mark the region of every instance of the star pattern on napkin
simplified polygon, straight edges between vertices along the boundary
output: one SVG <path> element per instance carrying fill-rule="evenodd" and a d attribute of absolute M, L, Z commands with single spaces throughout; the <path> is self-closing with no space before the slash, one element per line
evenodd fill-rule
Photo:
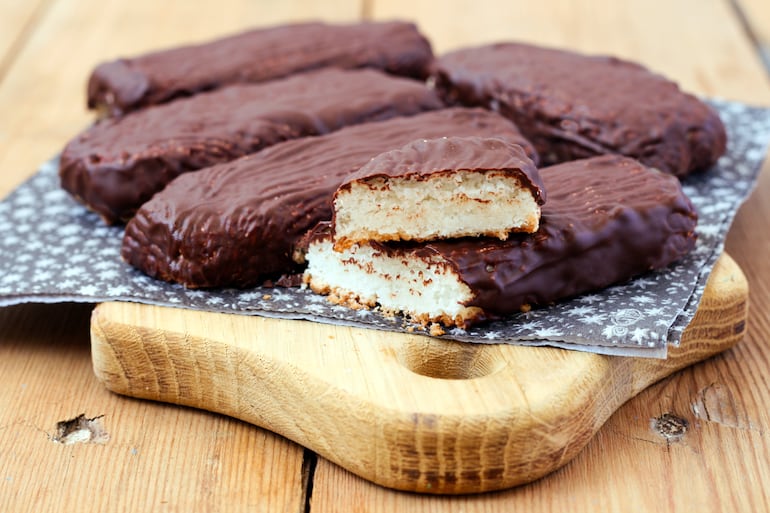
<path fill-rule="evenodd" d="M 331 303 L 307 290 L 275 288 L 193 290 L 149 278 L 120 259 L 120 248 L 123 232 L 122 227 L 108 226 L 59 187 L 57 158 L 44 163 L 35 175 L 0 203 L 0 306 L 26 302 L 83 302 L 128 301 L 220 312 L 309 320 L 388 330 L 415 332 L 415 325 L 365 310 L 351 310 Z M 610 354 L 663 357 L 669 344 L 677 344 L 696 311 L 710 271 L 723 249 L 725 237 L 736 212 L 753 188 L 770 139 L 770 110 L 733 102 L 710 100 L 711 105 L 717 109 L 728 131 L 728 151 L 712 169 L 686 178 L 682 186 L 699 213 L 697 245 L 688 256 L 668 267 L 606 289 L 465 330 L 451 328 L 443 337 L 470 342 L 501 342 L 564 347 Z"/>

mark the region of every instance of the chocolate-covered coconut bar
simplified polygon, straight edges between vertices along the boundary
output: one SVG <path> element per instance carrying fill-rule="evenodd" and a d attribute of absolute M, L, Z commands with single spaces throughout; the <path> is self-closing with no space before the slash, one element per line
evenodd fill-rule
<path fill-rule="evenodd" d="M 130 58 L 123 58 L 103 63 L 96 67 L 88 81 L 88 107 L 109 115 L 119 115 L 136 109 L 236 83 L 261 82 L 323 67 L 352 68 L 372 67 L 394 74 L 422 79 L 427 75 L 432 56 L 430 44 L 412 23 L 393 21 L 346 24 L 303 23 L 256 29 L 205 43 L 168 49 Z"/>
<path fill-rule="evenodd" d="M 540 206 L 545 200 L 545 193 L 537 168 L 521 146 L 499 138 L 479 137 L 445 137 L 436 139 L 420 139 L 377 156 L 344 181 L 335 194 L 333 205 L 333 225 L 335 246 L 347 247 L 356 242 L 402 240 L 420 241 L 467 236 L 492 236 L 505 240 L 512 231 L 532 232 L 537 230 L 540 216 Z"/>
<path fill-rule="evenodd" d="M 693 96 L 682 92 L 676 84 L 634 63 L 607 56 L 586 56 L 571 52 L 515 43 L 501 43 L 451 52 L 437 59 L 435 75 L 436 86 L 448 101 L 469 105 L 483 105 L 498 111 L 513 120 L 536 147 L 546 165 L 564 161 L 611 153 L 634 157 L 648 166 L 679 176 L 711 166 L 725 152 L 726 132 L 718 116 L 713 110 Z"/>
<path fill-rule="evenodd" d="M 260 284 L 266 279 L 302 270 L 291 258 L 295 242 L 319 221 L 332 219 L 332 196 L 345 178 L 379 154 L 420 138 L 435 138 L 452 135 L 497 137 L 521 144 L 532 158 L 536 158 L 531 146 L 520 134 L 514 124 L 495 113 L 479 109 L 454 108 L 348 127 L 334 133 L 284 142 L 238 160 L 180 176 L 141 207 L 126 228 L 121 252 L 125 260 L 151 276 L 193 287 L 235 286 L 246 287 Z"/>
<path fill-rule="evenodd" d="M 304 257 L 308 264 L 304 279 L 314 291 L 330 295 L 333 301 L 354 306 L 379 306 L 383 311 L 404 314 L 420 323 L 440 322 L 448 326 L 465 327 L 486 319 L 493 319 L 618 283 L 650 270 L 664 267 L 688 253 L 695 244 L 696 212 L 675 177 L 646 167 L 631 158 L 611 155 L 569 162 L 539 170 L 549 197 L 543 208 L 539 230 L 533 234 L 514 234 L 507 240 L 469 238 L 419 243 L 360 243 L 342 251 L 334 251 L 331 231 L 328 225 L 320 225 L 303 239 Z"/>
<path fill-rule="evenodd" d="M 60 173 L 62 186 L 110 223 L 129 219 L 139 206 L 179 174 L 235 159 L 287 139 L 327 133 L 343 126 L 442 108 L 442 104 L 433 91 L 420 82 L 388 75 L 376 70 L 339 70 L 330 68 L 259 84 L 239 84 L 135 112 L 122 117 L 103 120 L 84 131 L 66 146 L 61 156 Z"/>

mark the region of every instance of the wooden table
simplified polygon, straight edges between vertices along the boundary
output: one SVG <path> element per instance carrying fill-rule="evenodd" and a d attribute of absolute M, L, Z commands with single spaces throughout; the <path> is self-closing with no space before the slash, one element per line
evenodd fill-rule
<path fill-rule="evenodd" d="M 395 492 L 370 484 L 281 437 L 230 418 L 191 409 L 124 398 L 107 392 L 91 372 L 88 325 L 92 305 L 21 305 L 0 310 L 0 511 L 314 511 L 769 511 L 770 453 L 767 434 L 770 427 L 768 376 L 770 369 L 770 237 L 770 170 L 766 164 L 756 191 L 741 211 L 731 231 L 726 248 L 745 271 L 751 286 L 751 311 L 746 340 L 724 354 L 673 375 L 624 405 L 573 462 L 540 481 L 508 491 L 467 497 L 432 497 Z M 339 0 L 334 2 L 221 0 L 217 1 L 3 0 L 0 11 L 0 197 L 11 191 L 91 120 L 84 106 L 84 82 L 93 65 L 102 60 L 183 42 L 205 39 L 246 27 L 310 18 L 343 21 L 400 17 L 416 20 L 439 53 L 459 46 L 501 39 L 517 39 L 633 58 L 673 78 L 692 92 L 770 106 L 770 87 L 760 54 L 770 41 L 770 4 L 764 0 L 654 0 L 624 1 L 598 0 L 579 8 L 577 2 L 509 0 L 486 4 L 459 0 Z M 57 422 L 80 415 L 99 417 L 110 438 L 107 443 L 62 445 L 52 441 Z M 650 432 L 650 419 L 669 412 L 689 421 L 690 428 L 681 443 L 669 443 Z M 692 405 L 707 397 L 716 407 L 705 420 L 695 416 Z"/>

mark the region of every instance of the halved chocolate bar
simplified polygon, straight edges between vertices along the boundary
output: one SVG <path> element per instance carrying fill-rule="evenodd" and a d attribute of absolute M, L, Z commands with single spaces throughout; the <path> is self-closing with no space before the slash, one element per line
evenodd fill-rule
<path fill-rule="evenodd" d="M 426 76 L 433 56 L 429 42 L 412 23 L 394 21 L 345 24 L 303 23 L 256 29 L 201 44 L 184 46 L 102 63 L 93 71 L 88 84 L 88 107 L 109 115 L 120 115 L 136 109 L 236 83 L 252 83 L 261 82 L 323 67 L 332 67 L 349 69 L 367 67 L 380 69 L 389 73 L 422 79 Z"/>
<path fill-rule="evenodd" d="M 347 125 L 418 113 L 444 107 L 434 92 L 420 82 L 387 75 L 375 70 L 350 70 L 324 69 L 260 84 L 239 84 L 135 112 L 123 117 L 104 120 L 94 125 L 68 143 L 61 156 L 60 174 L 63 187 L 110 223 L 129 219 L 140 205 L 180 174 L 232 160 L 288 139 L 327 133 Z"/>
<path fill-rule="evenodd" d="M 486 319 L 493 319 L 618 283 L 650 270 L 664 267 L 688 253 L 695 244 L 696 212 L 675 177 L 646 167 L 634 160 L 619 156 L 602 156 L 566 163 L 539 170 L 549 197 L 543 208 L 539 231 L 532 234 L 514 234 L 506 241 L 489 238 L 469 238 L 421 243 L 361 243 L 335 252 L 329 223 L 320 225 L 303 238 L 304 258 L 308 265 L 303 279 L 316 292 L 330 295 L 332 301 L 357 308 L 377 306 L 386 312 L 403 314 L 421 323 L 440 322 L 447 326 L 466 327 Z"/>
<path fill-rule="evenodd" d="M 493 236 L 504 240 L 513 231 L 532 232 L 538 230 L 540 207 L 546 198 L 537 168 L 520 145 L 497 138 L 471 137 L 444 137 L 437 139 L 419 139 L 399 148 L 379 155 L 346 179 L 335 194 L 333 225 L 335 246 L 340 248 L 367 241 L 413 240 L 418 241 L 468 236 Z"/>
<path fill-rule="evenodd" d="M 123 259 L 151 276 L 181 283 L 189 287 L 252 286 L 285 273 L 297 272 L 303 268 L 291 259 L 295 242 L 319 221 L 332 219 L 332 196 L 344 179 L 379 154 L 420 138 L 437 138 L 445 136 L 472 136 L 495 137 L 514 142 L 525 148 L 530 158 L 537 159 L 534 151 L 512 123 L 498 114 L 480 109 L 454 108 L 348 127 L 330 134 L 284 142 L 238 160 L 180 176 L 141 207 L 126 228 L 122 251 Z"/>
<path fill-rule="evenodd" d="M 436 60 L 435 85 L 449 102 L 473 106 L 482 105 L 497 111 L 513 120 L 536 147 L 545 165 L 603 154 L 620 154 L 636 158 L 648 166 L 679 176 L 711 166 L 726 150 L 726 132 L 717 114 L 697 98 L 680 90 L 676 84 L 634 63 L 607 56 L 587 56 L 571 52 L 516 43 L 501 43 L 451 52 Z"/>

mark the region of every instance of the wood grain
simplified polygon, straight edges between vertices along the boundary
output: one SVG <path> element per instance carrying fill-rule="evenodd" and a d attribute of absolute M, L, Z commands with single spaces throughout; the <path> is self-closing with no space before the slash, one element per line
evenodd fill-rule
<path fill-rule="evenodd" d="M 496 3 L 488 8 L 478 8 L 478 2 L 471 0 L 447 0 L 438 5 L 434 0 L 374 0 L 371 10 L 373 18 L 389 18 L 407 12 L 429 35 L 438 54 L 455 48 L 504 40 L 518 40 L 594 53 L 608 53 L 635 60 L 678 81 L 683 88 L 695 93 L 770 104 L 770 92 L 762 66 L 727 1 L 682 0 L 674 2 L 663 0 L 637 1 L 593 1 L 588 3 L 557 0 L 546 2 L 513 1 Z"/>
<path fill-rule="evenodd" d="M 493 2 L 481 5 L 425 0 L 406 3 L 374 1 L 321 3 L 244 0 L 185 2 L 50 0 L 42 16 L 33 17 L 21 42 L 1 57 L 12 64 L 0 85 L 0 198 L 91 120 L 83 106 L 84 73 L 99 60 L 179 41 L 287 17 L 354 16 L 359 12 L 417 20 L 441 50 L 505 35 L 598 51 L 615 48 L 676 79 L 692 90 L 768 106 L 770 92 L 755 54 L 727 0 L 671 2 L 636 0 L 593 0 L 580 10 L 564 0 Z M 770 240 L 765 233 L 770 220 L 770 169 L 765 168 L 753 198 L 741 209 L 726 248 L 741 265 L 753 289 L 746 340 L 719 356 L 687 369 L 646 390 L 615 413 L 572 463 L 539 481 L 506 492 L 451 499 L 400 493 L 373 485 L 320 458 L 309 511 L 468 511 L 770 511 L 765 491 L 770 485 L 770 451 L 767 446 L 770 354 L 765 341 L 770 340 Z M 105 511 L 104 504 L 121 504 L 128 511 L 195 511 L 193 498 L 178 505 L 173 498 L 195 497 L 204 488 L 205 464 L 195 454 L 211 454 L 212 433 L 232 423 L 269 440 L 274 436 L 241 423 L 200 411 L 115 397 L 91 376 L 88 342 L 88 309 L 69 305 L 30 305 L 0 310 L 0 467 L 0 511 L 62 511 L 58 503 L 72 504 L 70 482 L 102 484 L 88 496 L 78 492 L 77 511 Z M 247 510 L 302 511 L 303 505 L 288 492 L 299 482 L 291 477 L 300 456 L 287 458 L 271 457 L 281 450 L 271 443 L 249 447 L 250 436 L 240 435 L 221 454 L 239 454 L 238 458 L 220 458 L 222 475 L 229 475 L 213 490 L 209 509 Z M 130 431 L 132 440 L 141 440 L 141 465 L 127 466 L 133 459 L 98 459 L 100 465 L 80 465 L 95 460 L 90 453 L 110 450 L 108 446 L 62 446 L 38 440 L 58 421 L 83 411 L 90 415 L 105 413 L 104 424 L 114 434 L 112 416 L 120 415 L 120 429 Z M 703 421 L 692 412 L 691 404 L 707 390 L 729 390 L 736 422 Z M 671 411 L 689 420 L 693 427 L 683 443 L 667 444 L 649 433 L 649 419 Z M 31 8 L 32 1 L 0 0 L 2 13 Z M 238 499 L 233 491 L 238 485 L 255 493 Z M 175 461 L 185 461 L 179 479 L 174 479 Z M 155 441 L 173 441 L 173 452 Z M 23 384 L 36 395 L 22 395 Z M 12 31 L 23 28 L 11 21 Z"/>
<path fill-rule="evenodd" d="M 19 49 L 23 47 L 27 38 L 33 31 L 40 16 L 45 12 L 48 2 L 41 0 L 33 0 L 24 2 L 0 2 L 0 82 L 6 74 L 13 63 Z"/>
<path fill-rule="evenodd" d="M 187 311 L 121 303 L 107 303 L 97 306 L 92 319 L 92 356 L 95 374 L 109 389 L 120 394 L 195 407 L 232 416 L 284 435 L 362 477 L 389 488 L 440 494 L 461 494 L 503 489 L 537 479 L 569 462 L 619 406 L 646 387 L 677 370 L 729 348 L 744 336 L 749 288 L 740 270 L 726 254 L 713 271 L 696 317 L 683 334 L 682 343 L 663 360 L 615 357 L 549 348 L 453 343 L 423 336 L 274 319 Z"/>
<path fill-rule="evenodd" d="M 769 477 L 767 459 L 770 452 L 766 438 L 768 415 L 758 394 L 765 394 L 763 387 L 748 390 L 743 387 L 746 373 L 765 367 L 767 361 L 754 361 L 756 354 L 745 340 L 724 353 L 681 371 L 646 389 L 612 415 L 580 454 L 565 467 L 535 482 L 509 490 L 476 496 L 436 497 L 395 492 L 374 485 L 322 459 L 316 468 L 312 501 L 314 511 L 342 511 L 371 512 L 403 511 L 418 512 L 456 511 L 492 512 L 501 511 L 765 511 L 768 506 L 767 496 L 753 491 Z M 681 440 L 672 443 L 650 428 L 651 419 L 669 413 L 688 421 L 689 429 Z M 716 389 L 723 391 L 716 395 L 723 406 L 709 417 L 696 415 L 693 406 Z"/>
<path fill-rule="evenodd" d="M 223 5 L 220 1 L 194 2 L 176 0 L 160 3 L 150 0 L 123 1 L 119 0 L 54 0 L 14 59 L 13 70 L 0 85 L 0 106 L 3 142 L 0 146 L 0 169 L 13 169 L 15 173 L 0 173 L 0 198 L 35 171 L 38 165 L 60 151 L 64 144 L 92 121 L 93 117 L 85 108 L 85 84 L 91 69 L 101 61 L 178 44 L 205 40 L 250 27 L 321 17 L 330 21 L 349 21 L 357 19 L 361 10 L 359 0 L 343 0 L 325 5 L 311 0 L 267 1 L 232 0 Z"/>
<path fill-rule="evenodd" d="M 750 33 L 750 37 L 754 39 L 754 43 L 758 46 L 758 50 L 764 61 L 765 67 L 770 75 L 770 3 L 765 0 L 732 0 L 735 9 L 739 11 L 737 15 L 742 17 L 746 24 L 746 28 Z"/>

